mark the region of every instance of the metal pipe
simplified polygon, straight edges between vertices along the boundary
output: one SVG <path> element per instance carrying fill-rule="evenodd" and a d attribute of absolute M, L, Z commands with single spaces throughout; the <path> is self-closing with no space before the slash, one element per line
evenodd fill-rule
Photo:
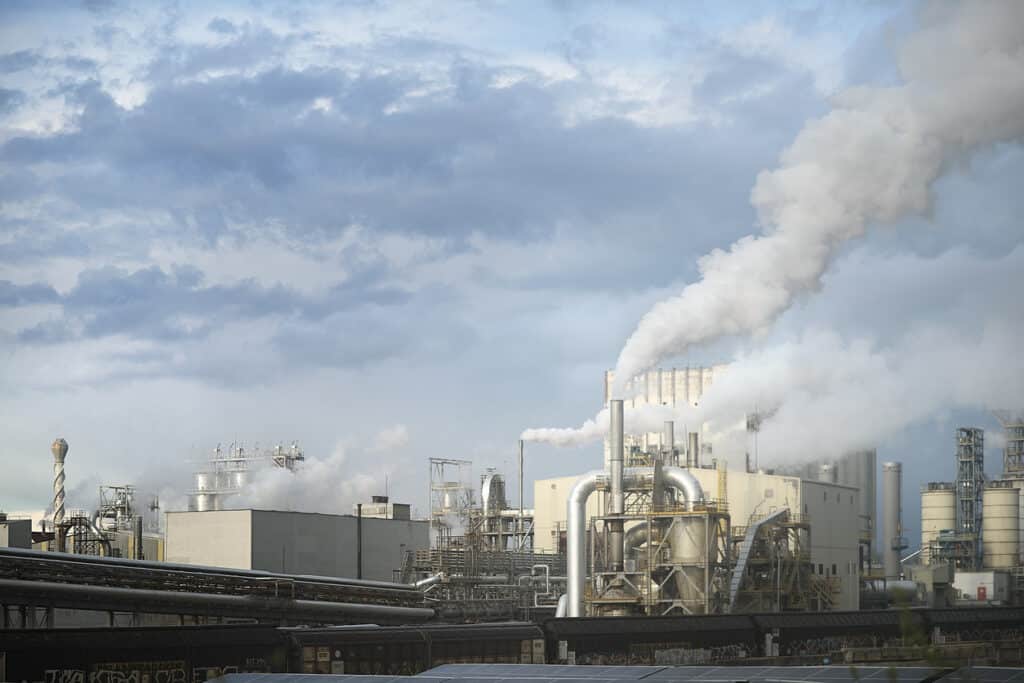
<path fill-rule="evenodd" d="M 362 543 L 363 539 L 362 528 L 362 505 L 360 502 L 357 506 L 357 560 L 357 579 L 361 580 L 363 572 Z"/>
<path fill-rule="evenodd" d="M 700 466 L 699 447 L 699 432 L 690 432 L 688 435 L 688 444 L 686 460 L 687 467 L 692 468 L 697 468 Z"/>
<path fill-rule="evenodd" d="M 411 621 L 424 621 L 434 616 L 434 609 L 320 601 L 174 591 L 169 591 L 8 579 L 0 579 L 0 591 L 11 604 L 36 602 L 56 607 L 117 611 L 135 611 L 149 613 L 190 614 L 209 614 L 212 610 L 237 616 L 252 617 L 262 616 L 301 619 L 348 620 L 354 618 L 384 618 L 400 622 Z"/>
<path fill-rule="evenodd" d="M 525 547 L 524 518 L 524 450 L 524 442 L 521 438 L 519 442 L 519 516 L 517 526 L 519 536 L 517 546 L 521 550 Z"/>
<path fill-rule="evenodd" d="M 635 556 L 637 547 L 647 542 L 649 538 L 649 532 L 647 523 L 643 522 L 631 528 L 625 532 L 624 539 L 624 552 L 627 557 Z"/>
<path fill-rule="evenodd" d="M 623 472 L 624 468 L 624 408 L 622 399 L 611 399 L 610 404 L 610 509 L 605 514 L 621 516 L 624 512 Z M 622 550 L 623 546 L 623 521 L 619 519 L 608 520 L 609 554 L 609 562 L 611 571 L 622 571 L 624 566 Z"/>
<path fill-rule="evenodd" d="M 583 475 L 570 491 L 567 504 L 567 577 L 568 617 L 578 617 L 583 615 L 583 597 L 586 579 L 586 503 L 590 495 L 600 487 L 606 486 L 610 478 L 607 473 L 597 470 Z M 686 498 L 688 508 L 692 509 L 694 503 L 704 501 L 704 493 L 699 483 L 689 472 L 677 467 L 663 467 L 662 471 L 666 481 Z M 654 468 L 630 468 L 623 471 L 623 487 L 640 488 L 653 485 Z M 620 535 L 618 545 L 620 558 L 623 550 L 623 541 Z"/>
<path fill-rule="evenodd" d="M 692 510 L 695 503 L 701 502 L 705 502 L 705 495 L 701 486 L 697 479 L 690 472 L 685 469 L 677 467 L 664 467 L 662 470 L 662 475 L 666 482 L 674 488 L 682 492 L 686 499 L 687 509 Z"/>
<path fill-rule="evenodd" d="M 149 569 L 172 572 L 181 572 L 200 575 L 219 575 L 258 579 L 263 578 L 288 580 L 292 581 L 331 584 L 345 586 L 388 589 L 402 591 L 414 591 L 415 588 L 406 584 L 381 581 L 361 580 L 343 577 L 286 574 L 259 570 L 248 570 L 154 561 L 140 561 L 118 558 L 76 555 L 72 554 L 12 548 L 0 548 L 0 558 L 7 556 L 56 563 L 93 567 L 97 565 L 117 565 L 129 567 L 133 569 Z"/>
<path fill-rule="evenodd" d="M 883 544 L 882 548 L 884 575 L 886 579 L 898 579 L 900 575 L 900 553 L 902 542 L 901 501 L 902 466 L 897 462 L 887 462 L 882 465 L 883 475 L 882 485 L 883 491 Z"/>
<path fill-rule="evenodd" d="M 559 597 L 557 605 L 555 614 L 555 618 L 564 618 L 567 614 L 568 598 L 568 594 L 564 594 Z"/>
<path fill-rule="evenodd" d="M 569 493 L 567 504 L 567 570 L 568 582 L 567 587 L 568 617 L 582 617 L 583 607 L 583 595 L 586 572 L 586 549 L 585 534 L 586 504 L 588 498 L 597 489 L 600 478 L 606 474 L 602 471 L 592 471 L 580 478 Z"/>
<path fill-rule="evenodd" d="M 415 588 L 422 590 L 438 583 L 445 577 L 444 572 L 441 572 L 420 580 L 412 584 Z"/>
<path fill-rule="evenodd" d="M 677 464 L 674 457 L 675 444 L 674 435 L 674 421 L 665 421 L 663 428 L 662 461 L 667 465 L 673 465 Z"/>
<path fill-rule="evenodd" d="M 142 516 L 136 516 L 133 521 L 134 553 L 134 559 L 139 560 L 144 559 L 143 544 L 143 520 Z"/>

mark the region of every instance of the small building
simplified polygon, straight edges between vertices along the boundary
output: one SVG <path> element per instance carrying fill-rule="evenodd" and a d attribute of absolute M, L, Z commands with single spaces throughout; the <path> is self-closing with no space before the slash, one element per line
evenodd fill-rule
<path fill-rule="evenodd" d="M 411 506 L 407 504 L 390 502 L 388 496 L 380 496 L 374 495 L 370 503 L 353 504 L 353 515 L 360 515 L 365 518 L 375 518 L 399 520 L 411 520 Z"/>
<path fill-rule="evenodd" d="M 953 586 L 963 600 L 985 603 L 1010 604 L 1009 600 L 1011 596 L 1011 584 L 1009 572 L 995 570 L 970 572 L 962 571 L 957 571 L 953 579 Z"/>
<path fill-rule="evenodd" d="M 32 549 L 32 538 L 31 519 L 9 519 L 5 513 L 0 513 L 0 547 L 5 547 L 27 549 Z"/>
<path fill-rule="evenodd" d="M 361 521 L 354 516 L 284 511 L 241 509 L 170 512 L 166 515 L 166 558 L 167 562 L 299 574 L 393 581 L 401 567 L 406 552 L 429 548 L 429 521 L 364 517 Z"/>

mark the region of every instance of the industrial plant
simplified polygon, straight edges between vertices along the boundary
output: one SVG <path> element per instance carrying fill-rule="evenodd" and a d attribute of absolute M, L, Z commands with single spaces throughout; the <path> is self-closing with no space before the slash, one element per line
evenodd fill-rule
<path fill-rule="evenodd" d="M 92 511 L 67 506 L 65 465 L 71 447 L 62 437 L 52 444 L 53 480 L 51 514 L 36 531 L 28 520 L 0 514 L 0 598 L 4 630 L 31 652 L 34 633 L 83 628 L 199 628 L 241 623 L 304 628 L 366 623 L 408 629 L 439 644 L 457 623 L 461 645 L 416 655 L 393 671 L 412 673 L 446 661 L 471 661 L 482 649 L 517 653 L 504 661 L 547 663 L 698 663 L 766 662 L 828 654 L 853 662 L 920 660 L 934 651 L 1004 662 L 1024 662 L 1018 628 L 1024 615 L 1024 503 L 1024 416 L 999 412 L 1005 435 L 1002 477 L 988 480 L 984 473 L 984 431 L 958 427 L 949 454 L 957 476 L 953 482 L 930 482 L 921 490 L 921 542 L 917 548 L 903 531 L 903 468 L 900 462 L 879 463 L 873 449 L 788 467 L 761 467 L 757 456 L 716 448 L 706 424 L 678 426 L 669 419 L 658 432 L 629 430 L 629 413 L 651 405 L 695 404 L 725 367 L 655 370 L 633 381 L 629 400 L 610 398 L 613 374 L 604 375 L 609 422 L 599 468 L 530 482 L 524 477 L 525 442 L 517 442 L 518 472 L 475 471 L 472 460 L 431 457 L 425 464 L 429 510 L 418 518 L 410 504 L 375 495 L 345 515 L 245 507 L 247 487 L 265 470 L 293 477 L 307 461 L 297 442 L 266 450 L 237 443 L 215 447 L 194 473 L 186 509 L 167 509 L 129 484 L 102 485 Z M 356 667 L 355 642 L 389 643 L 413 636 L 399 630 L 317 637 Z M 292 655 L 286 646 L 267 670 L 331 671 L 336 655 L 309 660 L 306 645 Z M 927 638 L 906 635 L 906 609 L 915 611 Z M 767 415 L 745 415 L 751 443 Z M 379 672 L 370 656 L 361 672 Z M 644 623 L 661 635 L 654 645 Z"/>

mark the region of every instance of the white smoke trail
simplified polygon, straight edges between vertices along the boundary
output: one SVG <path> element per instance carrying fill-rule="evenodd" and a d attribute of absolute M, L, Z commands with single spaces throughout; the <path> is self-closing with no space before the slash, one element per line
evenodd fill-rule
<path fill-rule="evenodd" d="M 904 42 L 899 54 L 899 69 L 905 84 L 895 87 L 854 87 L 836 96 L 831 113 L 807 124 L 783 155 L 778 169 L 760 174 L 751 195 L 765 234 L 743 237 L 727 251 L 715 250 L 698 261 L 703 279 L 686 287 L 679 295 L 655 305 L 642 319 L 622 350 L 616 365 L 614 394 L 620 397 L 629 379 L 690 347 L 728 335 L 756 333 L 765 329 L 787 308 L 798 293 L 816 288 L 836 249 L 846 241 L 861 236 L 872 222 L 891 222 L 928 209 L 930 186 L 946 166 L 983 145 L 1021 137 L 1024 127 L 1024 3 L 1011 1 L 928 5 L 921 13 L 921 28 Z"/>
<path fill-rule="evenodd" d="M 626 343 L 616 363 L 614 395 L 622 396 L 629 379 L 694 345 L 728 335 L 755 333 L 767 329 L 800 292 L 816 288 L 838 246 L 863 234 L 871 223 L 890 222 L 928 209 L 930 187 L 947 166 L 983 146 L 1021 138 L 1024 129 L 1024 2 L 1001 2 L 925 5 L 918 30 L 905 41 L 898 54 L 903 85 L 892 87 L 854 87 L 836 96 L 831 113 L 807 124 L 783 155 L 778 169 L 760 174 L 751 195 L 765 233 L 740 239 L 728 251 L 716 250 L 699 260 L 702 279 L 648 311 Z M 699 419 L 712 423 L 750 410 L 755 400 L 763 407 L 790 406 L 771 421 L 762 437 L 770 441 L 773 433 L 794 437 L 812 415 L 816 427 L 849 420 L 849 413 L 839 409 L 841 392 L 851 390 L 865 375 L 894 378 L 887 386 L 877 381 L 876 390 L 907 397 L 894 379 L 928 373 L 914 364 L 901 364 L 898 358 L 863 352 L 863 341 L 836 355 L 834 367 L 815 365 L 811 348 L 801 348 L 802 359 L 761 356 L 742 359 L 703 396 Z M 608 417 L 600 415 L 577 429 L 526 430 L 522 438 L 574 446 L 603 436 Z M 913 407 L 889 404 L 891 412 L 875 421 L 874 437 L 915 419 L 921 406 L 937 407 L 932 400 L 920 400 Z M 937 391 L 955 405 L 986 405 L 981 390 L 960 394 Z M 949 361 L 959 360 L 982 349 L 964 342 L 948 355 Z M 836 372 L 862 361 L 858 376 L 836 379 Z M 635 418 L 642 420 L 651 407 L 635 411 Z M 727 422 L 719 425 L 721 437 L 730 432 Z M 811 443 L 805 428 L 799 441 Z M 870 403 L 872 395 L 857 394 Z M 816 386 L 835 389 L 834 395 Z"/>

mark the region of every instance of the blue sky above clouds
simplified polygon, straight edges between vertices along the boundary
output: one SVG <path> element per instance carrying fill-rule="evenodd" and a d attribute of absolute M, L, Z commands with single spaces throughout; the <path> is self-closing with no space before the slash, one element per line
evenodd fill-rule
<path fill-rule="evenodd" d="M 0 316 L 2 467 L 0 508 L 40 510 L 50 495 L 48 443 L 59 434 L 69 440 L 68 482 L 80 486 L 71 505 L 92 506 L 97 483 L 133 481 L 185 490 L 190 461 L 218 442 L 300 440 L 310 455 L 337 457 L 369 493 L 388 476 L 394 496 L 424 505 L 427 456 L 470 458 L 479 465 L 512 466 L 516 438 L 526 426 L 576 425 L 600 407 L 603 374 L 646 309 L 697 277 L 697 258 L 758 228 L 749 195 L 759 170 L 770 168 L 807 120 L 828 112 L 830 98 L 849 85 L 894 83 L 893 43 L 915 27 L 917 6 L 880 3 L 603 3 L 553 2 L 121 3 L 60 4 L 8 3 L 0 10 Z M 1006 144 L 972 158 L 939 179 L 931 213 L 847 246 L 818 291 L 800 299 L 765 338 L 723 341 L 691 352 L 675 364 L 720 362 L 820 330 L 901 350 L 910 326 L 978 326 L 1024 313 L 1006 283 L 1024 259 L 1020 188 L 1024 161 L 1019 145 Z M 916 485 L 952 473 L 952 430 L 962 419 L 996 430 L 993 419 L 981 408 L 929 411 L 878 443 L 881 457 L 905 460 L 908 528 L 916 525 Z M 538 444 L 528 454 L 529 477 L 570 474 L 592 465 L 601 447 L 559 450 Z M 378 449 L 381 433 L 405 435 Z"/>

